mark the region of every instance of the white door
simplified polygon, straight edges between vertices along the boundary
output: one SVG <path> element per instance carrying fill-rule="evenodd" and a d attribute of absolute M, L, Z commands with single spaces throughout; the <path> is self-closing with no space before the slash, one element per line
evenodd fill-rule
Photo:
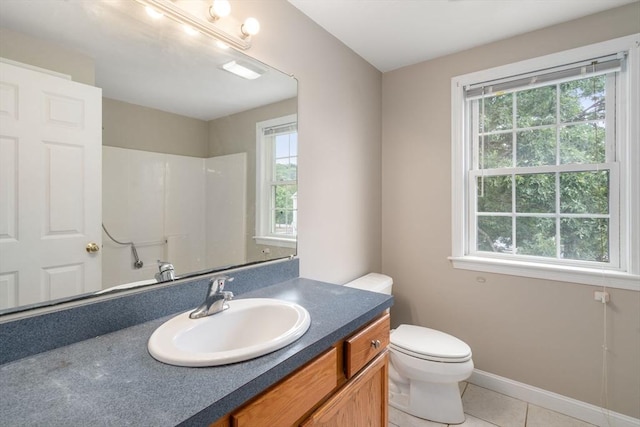
<path fill-rule="evenodd" d="M 77 83 L 63 78 L 5 63 L 0 63 L 0 309 L 46 301 L 101 289 L 101 265 L 100 252 L 90 253 L 85 248 L 91 243 L 101 246 L 101 89 Z"/>

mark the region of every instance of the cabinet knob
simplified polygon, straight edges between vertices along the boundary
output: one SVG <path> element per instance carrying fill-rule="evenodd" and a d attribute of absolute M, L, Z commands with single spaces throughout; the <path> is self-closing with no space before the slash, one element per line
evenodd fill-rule
<path fill-rule="evenodd" d="M 373 349 L 378 349 L 381 345 L 381 344 L 380 340 L 372 340 L 371 343 L 371 347 L 375 348 Z"/>

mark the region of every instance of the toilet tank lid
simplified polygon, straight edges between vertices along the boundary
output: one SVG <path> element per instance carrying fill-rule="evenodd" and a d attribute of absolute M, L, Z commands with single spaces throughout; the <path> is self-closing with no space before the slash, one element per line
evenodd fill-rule
<path fill-rule="evenodd" d="M 392 286 L 393 282 L 392 278 L 386 275 L 381 274 L 377 273 L 370 273 L 345 284 L 344 286 L 366 290 L 376 292 L 390 294 L 390 287 Z"/>

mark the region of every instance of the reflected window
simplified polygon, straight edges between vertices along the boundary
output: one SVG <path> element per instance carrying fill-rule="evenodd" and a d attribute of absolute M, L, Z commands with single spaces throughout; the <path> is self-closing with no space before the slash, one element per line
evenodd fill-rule
<path fill-rule="evenodd" d="M 298 154 L 297 131 L 297 118 L 295 114 L 257 123 L 256 127 L 257 151 L 256 159 L 257 165 L 256 212 L 256 241 L 260 244 L 287 247 L 295 247 L 297 232 L 297 164 Z"/>

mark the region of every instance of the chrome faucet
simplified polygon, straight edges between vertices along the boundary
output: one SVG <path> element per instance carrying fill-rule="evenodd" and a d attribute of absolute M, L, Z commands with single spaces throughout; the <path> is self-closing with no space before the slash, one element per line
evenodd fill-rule
<path fill-rule="evenodd" d="M 225 282 L 230 282 L 234 279 L 227 276 L 219 276 L 210 279 L 206 299 L 197 309 L 190 313 L 189 317 L 192 319 L 202 318 L 222 311 L 229 308 L 229 304 L 225 303 L 233 298 L 233 293 L 228 291 L 224 291 Z"/>
<path fill-rule="evenodd" d="M 176 279 L 174 266 L 169 262 L 157 260 L 158 264 L 159 272 L 155 274 L 155 278 L 158 283 L 166 282 L 168 281 L 172 281 Z"/>

